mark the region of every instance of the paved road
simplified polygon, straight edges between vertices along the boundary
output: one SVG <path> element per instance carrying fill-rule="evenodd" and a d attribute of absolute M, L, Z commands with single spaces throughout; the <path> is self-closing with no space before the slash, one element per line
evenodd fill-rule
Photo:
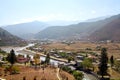
<path fill-rule="evenodd" d="M 99 79 L 91 74 L 85 73 L 83 71 L 84 76 L 83 80 L 99 80 Z"/>
<path fill-rule="evenodd" d="M 84 76 L 83 80 L 90 80 L 90 79 L 87 74 L 83 72 Z"/>

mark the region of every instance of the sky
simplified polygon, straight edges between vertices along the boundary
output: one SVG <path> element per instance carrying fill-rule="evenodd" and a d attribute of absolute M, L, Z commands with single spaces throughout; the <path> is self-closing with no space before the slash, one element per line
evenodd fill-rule
<path fill-rule="evenodd" d="M 28 22 L 34 21 L 35 20 L 43 22 L 52 21 L 60 20 L 67 21 L 78 21 L 85 20 L 89 19 L 94 18 L 105 16 L 112 15 L 120 14 L 120 0 L 0 0 L 0 26 L 4 25 L 13 24 Z"/>

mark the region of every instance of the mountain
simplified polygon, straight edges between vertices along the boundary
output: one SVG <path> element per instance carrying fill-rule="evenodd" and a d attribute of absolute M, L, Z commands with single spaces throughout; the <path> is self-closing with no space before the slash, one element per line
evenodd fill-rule
<path fill-rule="evenodd" d="M 97 38 L 96 40 L 102 40 L 101 38 L 105 36 L 106 39 L 109 36 L 108 40 L 109 39 L 113 39 L 118 40 L 114 38 L 119 37 L 118 33 L 120 33 L 120 31 L 117 29 L 120 28 L 116 26 L 119 26 L 119 19 L 120 15 L 114 15 L 116 16 L 112 16 L 108 18 L 93 22 L 79 22 L 81 23 L 65 26 L 55 26 L 49 27 L 43 30 L 38 33 L 37 33 L 35 38 L 40 39 L 84 39 L 82 38 L 87 39 L 95 40 L 94 38 L 98 37 Z M 111 31 L 116 29 L 117 30 L 119 31 L 113 32 Z M 114 27 L 115 26 L 117 27 Z M 110 33 L 111 32 L 113 33 Z"/>
<path fill-rule="evenodd" d="M 112 20 L 110 22 L 105 25 L 103 26 L 105 27 L 103 27 L 98 30 L 97 30 L 89 36 L 90 40 L 94 41 L 92 40 L 96 41 L 100 41 L 109 40 L 119 41 L 120 39 L 120 14 L 118 15 L 116 15 L 109 18 L 107 19 Z"/>
<path fill-rule="evenodd" d="M 95 31 L 102 27 L 109 22 L 109 20 L 103 21 L 105 20 L 99 20 L 101 21 L 91 22 L 79 22 L 81 23 L 65 26 L 55 26 L 49 27 L 43 30 L 36 34 L 36 38 L 41 39 L 47 39 L 45 38 L 52 39 L 65 39 L 68 38 L 66 39 L 75 38 L 73 39 L 77 38 L 81 38 L 85 36 L 88 36 Z"/>
<path fill-rule="evenodd" d="M 77 37 L 81 38 L 83 36 L 87 36 L 88 35 L 100 27 L 101 27 L 100 24 L 102 23 L 98 22 L 82 22 L 82 23 L 66 26 L 57 26 L 49 27 L 43 30 L 36 34 L 36 38 L 40 38 L 41 39 L 45 38 L 52 39 L 60 39 L 63 38 L 61 39 L 70 38 Z M 93 28 L 95 29 L 92 29 Z"/>
<path fill-rule="evenodd" d="M 23 40 L 11 34 L 7 31 L 1 28 L 0 29 L 0 46 L 4 46 L 15 45 L 20 45 L 21 46 L 26 44 L 27 43 Z"/>
<path fill-rule="evenodd" d="M 8 31 L 14 35 L 15 35 L 21 38 L 26 39 L 30 39 L 34 37 L 32 36 L 36 33 L 37 33 L 42 30 L 46 28 L 47 26 L 48 28 L 48 24 L 44 23 L 45 22 L 34 21 L 33 22 L 23 23 L 13 25 L 3 26 L 2 28 Z"/>

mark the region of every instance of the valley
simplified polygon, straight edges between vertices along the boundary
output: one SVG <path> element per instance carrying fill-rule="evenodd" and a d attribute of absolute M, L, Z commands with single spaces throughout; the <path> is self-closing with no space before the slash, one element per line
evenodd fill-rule
<path fill-rule="evenodd" d="M 120 14 L 116 15 L 115 15 L 101 19 L 88 21 L 75 23 L 76 24 L 65 25 L 61 25 L 49 26 L 49 24 L 37 21 L 30 22 L 26 23 L 22 23 L 13 25 L 3 26 L 0 29 L 0 69 L 1 71 L 0 76 L 1 78 L 10 79 L 15 79 L 19 78 L 19 80 L 23 79 L 24 80 L 40 80 L 38 79 L 45 80 L 82 80 L 108 80 L 113 80 L 120 79 L 120 34 L 120 28 L 119 24 L 120 20 Z M 32 76 L 32 79 L 30 79 L 30 76 Z M 29 71 L 30 69 L 30 72 L 26 72 Z M 50 75 L 48 74 L 53 73 Z M 103 71 L 105 70 L 106 72 Z M 38 75 L 43 75 L 41 76 Z M 51 78 L 49 77 L 52 76 Z"/>

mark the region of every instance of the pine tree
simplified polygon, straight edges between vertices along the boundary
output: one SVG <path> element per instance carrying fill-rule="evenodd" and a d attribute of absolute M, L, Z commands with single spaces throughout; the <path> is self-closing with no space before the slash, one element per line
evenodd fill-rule
<path fill-rule="evenodd" d="M 45 63 L 49 64 L 50 62 L 50 57 L 49 53 L 48 53 L 45 60 Z"/>
<path fill-rule="evenodd" d="M 13 65 L 16 61 L 16 56 L 14 51 L 13 48 L 10 52 L 10 55 L 9 53 L 7 58 L 8 62 L 10 62 L 12 67 Z"/>
<path fill-rule="evenodd" d="M 99 68 L 100 75 L 102 75 L 102 79 L 104 75 L 107 74 L 107 69 L 108 69 L 107 65 L 108 61 L 107 50 L 106 48 L 102 48 L 101 52 L 101 56 Z"/>
<path fill-rule="evenodd" d="M 114 59 L 113 54 L 110 59 L 111 64 L 111 68 L 114 64 Z"/>

